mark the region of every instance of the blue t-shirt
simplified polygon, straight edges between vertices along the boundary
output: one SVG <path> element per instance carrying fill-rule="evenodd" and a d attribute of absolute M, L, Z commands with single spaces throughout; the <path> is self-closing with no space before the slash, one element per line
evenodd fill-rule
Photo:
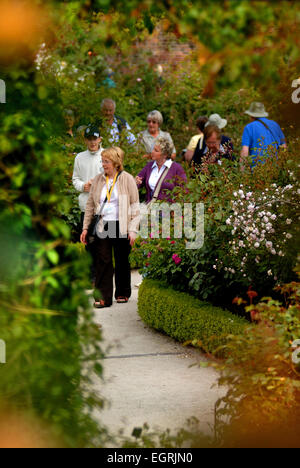
<path fill-rule="evenodd" d="M 250 156 L 253 156 L 253 165 L 255 165 L 257 160 L 259 162 L 259 156 L 268 156 L 268 147 L 272 146 L 274 148 L 278 149 L 279 146 L 285 143 L 285 137 L 279 125 L 274 121 L 270 120 L 266 118 L 261 118 L 252 122 L 247 125 L 244 130 L 242 140 L 242 146 L 248 146 Z M 263 121 L 269 128 L 268 130 L 260 121 Z M 274 154 L 272 150 L 270 154 Z"/>

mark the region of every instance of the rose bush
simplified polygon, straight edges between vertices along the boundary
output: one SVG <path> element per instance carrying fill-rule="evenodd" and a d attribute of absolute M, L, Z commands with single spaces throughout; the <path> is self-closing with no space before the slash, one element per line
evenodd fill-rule
<path fill-rule="evenodd" d="M 144 276 L 166 282 L 178 289 L 187 291 L 201 299 L 207 299 L 229 306 L 236 295 L 244 295 L 250 287 L 258 292 L 259 297 L 270 294 L 275 286 L 290 281 L 294 278 L 293 269 L 296 261 L 299 238 L 299 199 L 300 189 L 298 180 L 299 168 L 295 155 L 284 151 L 277 159 L 268 160 L 266 164 L 256 170 L 242 173 L 237 163 L 226 162 L 221 166 L 212 167 L 210 175 L 199 175 L 194 179 L 190 173 L 187 194 L 178 188 L 177 199 L 179 203 L 185 202 L 196 203 L 203 202 L 205 207 L 205 231 L 204 244 L 201 249 L 190 250 L 186 249 L 187 238 L 177 239 L 172 236 L 168 239 L 161 239 L 150 238 L 142 241 L 134 251 L 133 256 L 138 254 Z M 285 164 L 287 174 L 283 175 L 279 169 Z M 261 170 L 269 172 L 263 181 Z"/>

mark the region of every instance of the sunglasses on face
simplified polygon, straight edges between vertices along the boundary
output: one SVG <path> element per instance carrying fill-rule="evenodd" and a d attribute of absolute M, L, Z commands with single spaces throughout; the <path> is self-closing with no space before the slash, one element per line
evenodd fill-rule
<path fill-rule="evenodd" d="M 155 120 L 147 120 L 147 123 L 154 123 L 154 124 L 158 122 Z"/>

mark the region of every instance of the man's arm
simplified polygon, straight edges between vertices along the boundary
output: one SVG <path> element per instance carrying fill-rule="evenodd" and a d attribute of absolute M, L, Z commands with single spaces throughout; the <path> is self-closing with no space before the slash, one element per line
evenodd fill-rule
<path fill-rule="evenodd" d="M 189 162 L 190 163 L 192 159 L 194 154 L 194 150 L 190 150 L 186 149 L 188 150 L 185 153 L 185 161 Z"/>
<path fill-rule="evenodd" d="M 78 162 L 75 158 L 75 160 L 74 169 L 72 178 L 72 182 L 74 187 L 77 191 L 81 193 L 85 192 L 89 193 L 91 187 L 92 181 L 88 181 L 87 183 L 82 180 Z"/>
<path fill-rule="evenodd" d="M 80 169 L 79 171 L 79 166 L 77 158 L 75 160 L 73 173 L 72 180 L 73 185 L 75 189 L 79 192 L 84 192 L 84 189 L 85 183 L 81 178 Z"/>
<path fill-rule="evenodd" d="M 240 155 L 243 160 L 244 158 L 249 156 L 249 146 L 242 146 L 242 149 Z"/>
<path fill-rule="evenodd" d="M 245 170 L 245 166 L 246 160 L 249 155 L 249 147 L 244 145 L 242 148 L 240 155 L 240 160 L 241 170 L 243 171 Z"/>
<path fill-rule="evenodd" d="M 281 138 L 280 145 L 281 148 L 287 149 L 287 145 L 285 136 L 282 131 L 280 127 Z"/>
<path fill-rule="evenodd" d="M 250 129 L 248 124 L 244 129 L 242 137 L 242 147 L 240 155 L 240 160 L 241 164 L 245 163 L 246 158 L 249 156 L 249 148 L 253 146 L 252 145 L 253 141 L 252 141 Z"/>

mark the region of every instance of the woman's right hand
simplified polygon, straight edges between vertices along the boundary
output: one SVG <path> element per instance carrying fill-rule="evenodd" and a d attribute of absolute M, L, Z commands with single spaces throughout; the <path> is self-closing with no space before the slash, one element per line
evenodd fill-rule
<path fill-rule="evenodd" d="M 138 186 L 142 184 L 143 181 L 141 177 L 137 176 L 136 178 L 136 182 Z"/>
<path fill-rule="evenodd" d="M 82 244 L 87 245 L 87 237 L 88 231 L 86 230 L 84 230 L 81 235 L 80 239 L 81 243 L 84 243 Z"/>

